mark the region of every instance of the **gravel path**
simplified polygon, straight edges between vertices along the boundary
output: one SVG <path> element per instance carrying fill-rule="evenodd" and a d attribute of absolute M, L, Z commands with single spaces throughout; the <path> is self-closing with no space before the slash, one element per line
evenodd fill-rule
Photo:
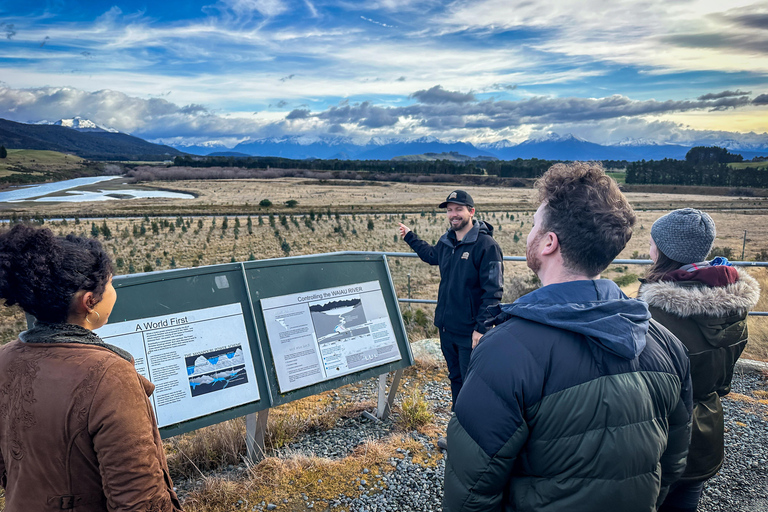
<path fill-rule="evenodd" d="M 718 474 L 707 482 L 699 508 L 699 512 L 740 511 L 768 511 L 768 407 L 765 393 L 768 389 L 768 378 L 757 373 L 735 375 L 732 396 L 723 400 L 726 418 L 726 462 Z M 393 458 L 389 462 L 397 469 L 372 479 L 361 474 L 358 489 L 363 490 L 362 497 L 351 498 L 341 495 L 327 507 L 332 510 L 340 506 L 353 511 L 381 512 L 386 511 L 440 511 L 443 489 L 444 461 L 440 460 L 435 468 L 426 468 L 412 462 L 407 451 L 404 459 Z M 307 435 L 287 448 L 332 458 L 343 457 L 359 444 L 366 440 L 384 437 L 392 432 L 392 421 L 373 422 L 362 417 L 345 419 L 336 429 L 319 434 Z M 427 385 L 425 395 L 438 409 L 436 421 L 444 426 L 450 415 L 443 407 L 450 399 L 449 391 L 444 389 L 444 382 Z M 413 432 L 405 434 L 420 442 L 429 450 L 436 450 L 433 439 Z M 306 498 L 307 508 L 325 509 L 325 504 L 315 503 Z M 374 392 L 372 383 L 369 389 L 361 390 L 363 395 Z"/>

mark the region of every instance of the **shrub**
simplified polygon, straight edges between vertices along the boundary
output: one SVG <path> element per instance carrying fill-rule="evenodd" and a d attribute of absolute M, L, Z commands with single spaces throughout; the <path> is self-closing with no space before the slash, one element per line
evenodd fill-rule
<path fill-rule="evenodd" d="M 291 199 L 285 202 L 285 204 L 286 207 L 292 208 L 298 205 L 299 203 L 297 200 Z"/>
<path fill-rule="evenodd" d="M 400 405 L 400 412 L 395 423 L 403 430 L 410 431 L 431 423 L 434 417 L 429 404 L 424 395 L 418 388 L 414 388 L 408 394 L 404 396 Z"/>
<path fill-rule="evenodd" d="M 717 246 L 712 249 L 707 257 L 708 261 L 718 256 L 724 257 L 728 259 L 733 259 L 733 250 L 729 247 L 717 247 Z"/>
<path fill-rule="evenodd" d="M 263 207 L 267 207 L 267 208 L 272 206 L 272 202 L 268 199 L 263 199 L 259 202 L 259 206 Z"/>
<path fill-rule="evenodd" d="M 629 285 L 637 281 L 639 276 L 633 273 L 629 273 L 624 275 L 619 276 L 612 279 L 619 287 L 624 287 Z"/>

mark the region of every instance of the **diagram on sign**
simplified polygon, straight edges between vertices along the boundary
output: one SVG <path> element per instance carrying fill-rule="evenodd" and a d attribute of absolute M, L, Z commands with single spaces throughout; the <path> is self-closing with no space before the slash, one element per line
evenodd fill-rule
<path fill-rule="evenodd" d="M 128 351 L 134 356 L 136 369 L 155 385 L 155 391 L 150 398 L 155 409 L 159 427 L 163 427 L 259 400 L 260 396 L 247 334 L 242 307 L 238 302 L 221 306 L 186 311 L 176 314 L 144 318 L 104 325 L 97 332 L 104 340 Z"/>
<path fill-rule="evenodd" d="M 246 384 L 248 380 L 242 348 L 240 345 L 233 346 L 197 355 L 190 355 L 185 357 L 191 396 L 195 397 L 201 395 L 218 391 L 239 385 Z"/>
<path fill-rule="evenodd" d="M 313 291 L 264 299 L 261 302 L 280 390 L 284 392 L 402 359 L 397 344 L 378 280 L 348 286 Z"/>
<path fill-rule="evenodd" d="M 315 332 L 318 337 L 318 343 L 335 341 L 354 336 L 368 333 L 369 329 L 365 325 L 366 320 L 360 297 L 348 300 L 336 301 L 312 305 L 309 308 L 313 322 Z"/>

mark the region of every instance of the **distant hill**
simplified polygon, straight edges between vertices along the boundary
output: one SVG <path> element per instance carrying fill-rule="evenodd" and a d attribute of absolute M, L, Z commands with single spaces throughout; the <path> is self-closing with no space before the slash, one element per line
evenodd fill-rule
<path fill-rule="evenodd" d="M 74 154 L 80 157 L 92 160 L 165 160 L 184 153 L 172 147 L 154 144 L 130 135 L 105 131 L 82 131 L 64 126 L 36 124 L 26 124 L 0 119 L 0 144 L 9 149 L 30 149 L 55 151 Z"/>
<path fill-rule="evenodd" d="M 490 156 L 481 156 L 473 157 L 461 154 L 457 152 L 444 152 L 442 153 L 429 153 L 414 155 L 407 155 L 394 157 L 392 160 L 397 161 L 428 161 L 443 160 L 457 162 L 486 161 L 493 160 L 498 160 L 498 158 Z"/>

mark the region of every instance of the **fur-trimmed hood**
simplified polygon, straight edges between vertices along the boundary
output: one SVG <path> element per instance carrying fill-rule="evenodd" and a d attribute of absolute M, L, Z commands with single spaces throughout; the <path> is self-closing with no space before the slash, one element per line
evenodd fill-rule
<path fill-rule="evenodd" d="M 690 281 L 684 282 L 663 281 L 652 283 L 644 283 L 639 290 L 638 299 L 645 301 L 648 305 L 681 317 L 701 316 L 719 317 L 736 314 L 745 314 L 756 306 L 760 296 L 760 288 L 758 282 L 744 271 L 737 268 L 739 279 L 734 283 L 719 287 L 711 287 Z"/>

